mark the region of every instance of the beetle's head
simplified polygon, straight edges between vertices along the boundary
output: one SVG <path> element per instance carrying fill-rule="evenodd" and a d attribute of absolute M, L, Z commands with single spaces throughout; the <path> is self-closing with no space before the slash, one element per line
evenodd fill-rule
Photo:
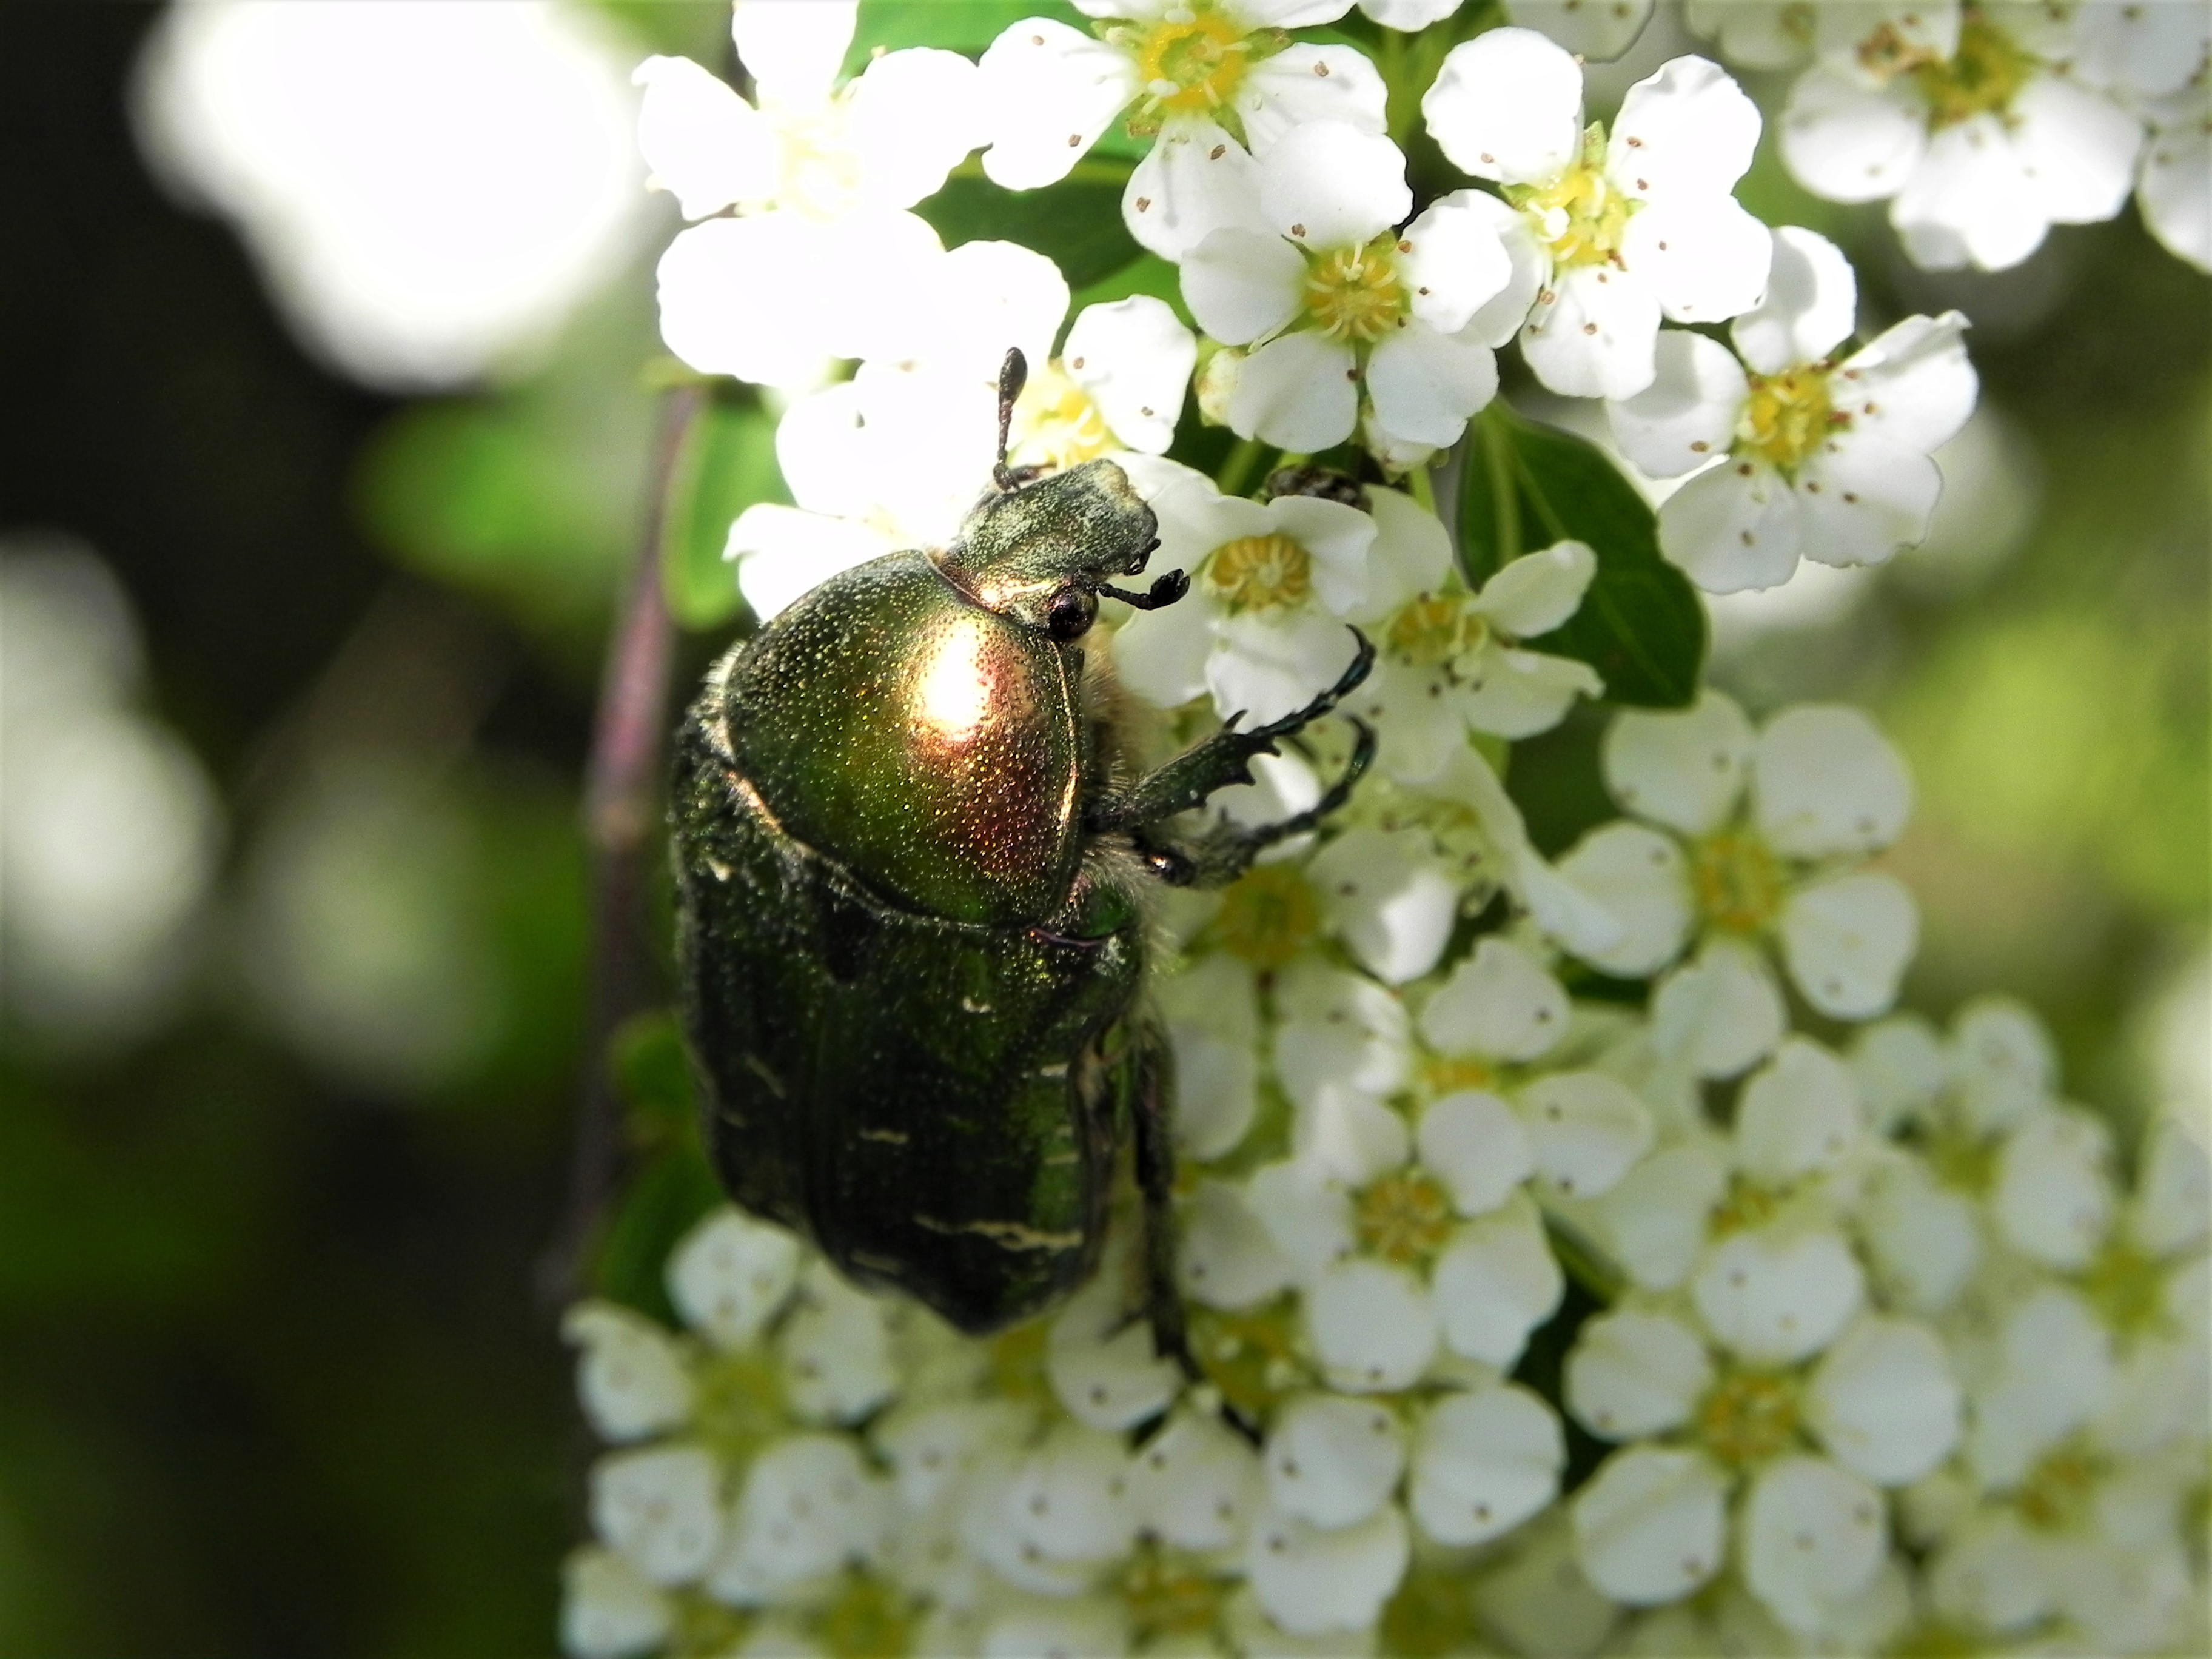
<path fill-rule="evenodd" d="M 1005 464 L 1006 436 L 1011 411 L 1025 377 L 1025 364 L 1018 349 L 1009 351 L 1000 386 L 1000 458 L 993 489 L 971 509 L 954 544 L 936 556 L 939 568 L 975 602 L 1065 641 L 1089 631 L 1102 593 L 1148 610 L 1174 602 L 1188 591 L 1188 579 L 1178 570 L 1157 579 L 1145 592 L 1115 588 L 1112 579 L 1140 574 L 1158 544 L 1156 517 L 1115 463 L 1101 459 L 1046 476 Z"/>

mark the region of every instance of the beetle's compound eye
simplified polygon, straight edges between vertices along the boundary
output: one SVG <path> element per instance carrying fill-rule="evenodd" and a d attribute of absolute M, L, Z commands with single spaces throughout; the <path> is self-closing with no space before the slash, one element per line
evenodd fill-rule
<path fill-rule="evenodd" d="M 1083 588 L 1071 586 L 1060 588 L 1050 599 L 1047 613 L 1047 629 L 1056 641 L 1073 641 L 1086 634 L 1094 623 L 1098 603 L 1095 595 Z"/>

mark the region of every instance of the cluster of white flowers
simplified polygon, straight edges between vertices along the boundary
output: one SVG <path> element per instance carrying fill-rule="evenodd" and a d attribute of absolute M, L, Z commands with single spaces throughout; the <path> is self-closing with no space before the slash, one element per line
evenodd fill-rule
<path fill-rule="evenodd" d="M 1093 29 L 1024 19 L 981 53 L 890 51 L 845 83 L 852 6 L 740 0 L 736 39 L 757 103 L 682 59 L 641 69 L 647 160 L 690 218 L 660 266 L 664 338 L 693 368 L 777 388 L 785 505 L 752 507 L 730 532 L 739 584 L 759 618 L 860 559 L 945 538 L 990 469 L 994 374 L 1009 344 L 1035 366 L 1013 422 L 1013 459 L 1052 466 L 1112 454 L 1152 504 L 1187 596 L 1150 613 L 1110 605 L 1106 651 L 1163 750 L 1231 717 L 1287 714 L 1341 674 L 1358 626 L 1378 653 L 1349 707 L 1378 733 L 1378 762 L 1346 806 L 1218 890 L 1164 896 L 1156 1002 L 1176 1050 L 1178 1262 L 1199 1382 L 1153 1354 L 1124 1224 L 1103 1273 L 1053 1316 L 985 1342 L 844 1285 L 791 1237 L 728 1211 L 702 1221 L 668 1263 L 682 1333 L 603 1303 L 572 1313 L 587 1414 L 613 1443 L 592 1480 L 594 1544 L 571 1559 L 564 1638 L 573 1655 L 1518 1652 L 2165 1651 L 2203 1644 L 2207 1421 L 2205 1150 L 2178 1121 L 2160 1126 L 2126 1182 L 2100 1120 L 2060 1101 L 2048 1037 L 2011 1004 L 1970 1005 L 1948 1035 L 1893 1010 L 1917 938 L 1912 896 L 1879 862 L 1911 811 L 1904 761 L 1855 710 L 1805 705 L 1755 724 L 1724 695 L 1610 717 L 1601 768 L 1621 816 L 1547 860 L 1503 787 L 1510 750 L 1608 689 L 1565 644 L 1619 550 L 1557 538 L 1471 580 L 1437 506 L 1436 460 L 1495 397 L 1506 349 L 1552 393 L 1602 400 L 1619 449 L 1674 489 L 1657 517 L 1664 555 L 1710 592 L 1784 582 L 1800 560 L 1877 563 L 1923 533 L 1941 483 L 1931 459 L 1975 402 L 1960 315 L 1901 319 L 1858 344 L 1856 280 L 1826 239 L 1757 222 L 1732 197 L 1762 133 L 1757 108 L 1713 63 L 1679 57 L 1631 88 L 1610 125 L 1586 121 L 1580 60 L 1626 47 L 1648 6 L 1526 1 L 1477 32 L 1448 0 L 1360 0 L 1383 52 L 1295 33 L 1346 19 L 1347 0 L 1078 0 Z M 1987 170 L 1960 184 L 1953 149 L 2003 142 L 2021 178 L 2072 158 L 2064 198 L 2005 185 L 2047 221 L 2087 218 L 2092 155 L 2036 131 L 2089 106 L 2151 123 L 2166 28 L 2081 7 L 1760 6 L 1691 10 L 1745 62 L 1814 54 L 1781 128 L 1791 164 L 1815 175 L 1860 105 L 1912 113 L 1883 175 L 1915 255 L 1997 260 Z M 945 246 L 913 209 L 960 167 L 1012 191 L 1049 188 L 1079 166 L 1124 182 L 1122 217 L 1162 280 L 1080 307 L 1050 258 L 1009 241 Z M 1249 824 L 1313 806 L 1351 745 L 1334 719 L 1215 804 Z M 2142 176 L 2160 234 L 2183 249 L 2203 150 L 2201 85 Z M 1460 178 L 1419 199 L 1403 146 L 1418 122 Z M 1137 149 L 1092 150 L 1118 120 Z"/>
<path fill-rule="evenodd" d="M 1927 268 L 2006 269 L 2030 256 L 2053 226 L 2114 218 L 2134 190 L 2146 223 L 2165 246 L 2202 269 L 2212 270 L 2212 158 L 2207 158 L 2207 56 L 2212 46 L 2212 13 L 2189 0 L 1856 0 L 1814 5 L 1778 0 L 1689 0 L 1690 23 L 1736 64 L 1770 70 L 1805 64 L 1782 119 L 1783 154 L 1794 175 L 1817 195 L 1841 202 L 1891 201 L 1890 218 L 1911 258 Z"/>

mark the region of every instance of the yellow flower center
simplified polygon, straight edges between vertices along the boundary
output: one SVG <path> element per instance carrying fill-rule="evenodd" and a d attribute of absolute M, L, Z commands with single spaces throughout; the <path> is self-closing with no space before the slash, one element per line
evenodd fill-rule
<path fill-rule="evenodd" d="M 1225 890 L 1221 906 L 1207 931 L 1218 947 L 1259 969 L 1274 969 L 1285 965 L 1317 936 L 1320 927 L 1319 905 L 1311 886 L 1297 871 L 1283 865 L 1260 865 L 1247 872 Z"/>
<path fill-rule="evenodd" d="M 1119 447 L 1091 396 L 1066 374 L 1058 358 L 1033 373 L 1015 410 L 1010 433 L 1010 459 L 1019 465 L 1041 465 L 1063 470 L 1103 455 Z"/>
<path fill-rule="evenodd" d="M 1224 1400 L 1253 1420 L 1263 1420 L 1279 1401 L 1301 1385 L 1304 1375 L 1294 1355 L 1299 1326 L 1291 1297 L 1285 1297 L 1262 1309 L 1231 1314 L 1203 1308 L 1192 1310 L 1190 1350 L 1208 1380 L 1218 1388 Z"/>
<path fill-rule="evenodd" d="M 2160 1322 L 2164 1316 L 2165 1276 L 2159 1262 L 2125 1243 L 2117 1241 L 2108 1245 L 2082 1273 L 2081 1287 L 2086 1296 L 2112 1328 L 2124 1334 L 2144 1330 Z"/>
<path fill-rule="evenodd" d="M 1819 365 L 1803 365 L 1773 376 L 1747 375 L 1750 392 L 1735 434 L 1737 453 L 1756 454 L 1790 477 L 1818 447 L 1840 420 L 1832 406 L 1826 369 Z"/>
<path fill-rule="evenodd" d="M 1408 1264 L 1430 1260 L 1449 1240 L 1455 1218 L 1449 1195 L 1438 1182 L 1421 1170 L 1411 1170 L 1387 1175 L 1363 1189 L 1355 1205 L 1355 1225 L 1362 1243 L 1370 1251 L 1389 1261 Z"/>
<path fill-rule="evenodd" d="M 788 1429 L 781 1376 L 776 1364 L 762 1352 L 712 1353 L 695 1369 L 694 1432 L 696 1437 L 730 1464 L 743 1465 L 766 1443 Z"/>
<path fill-rule="evenodd" d="M 1250 33 L 1242 24 L 1200 0 L 1200 3 L 1176 6 L 1132 42 L 1134 64 L 1146 93 L 1155 107 L 1179 112 L 1216 111 L 1227 104 L 1244 77 L 1254 54 Z"/>
<path fill-rule="evenodd" d="M 1911 65 L 1915 82 L 1929 110 L 1930 125 L 1940 130 L 1984 113 L 2001 114 L 2008 110 L 2038 69 L 2037 60 L 1975 9 L 1968 9 L 1962 25 L 1957 50 L 1949 60 L 1930 59 Z"/>
<path fill-rule="evenodd" d="M 1976 1196 L 1986 1194 L 1993 1187 L 1999 1143 L 1981 1138 L 1959 1127 L 1946 1126 L 1929 1134 L 1923 1149 L 1930 1170 L 1944 1185 Z"/>
<path fill-rule="evenodd" d="M 836 1597 L 823 1610 L 817 1629 L 823 1644 L 836 1659 L 873 1659 L 906 1652 L 913 1621 L 911 1607 L 903 1595 L 875 1578 L 857 1571 L 848 1572 Z"/>
<path fill-rule="evenodd" d="M 1497 1069 L 1488 1062 L 1476 1058 L 1455 1059 L 1431 1055 L 1423 1063 L 1423 1080 L 1431 1093 L 1437 1097 L 1462 1091 L 1490 1091 L 1495 1088 L 1498 1078 Z"/>
<path fill-rule="evenodd" d="M 1469 1592 L 1471 1575 L 1442 1564 L 1413 1566 L 1384 1607 L 1379 1624 L 1383 1651 L 1409 1659 L 1437 1659 L 1489 1650 L 1485 1631 L 1476 1615 Z"/>
<path fill-rule="evenodd" d="M 1710 925 L 1723 931 L 1747 934 L 1759 933 L 1778 915 L 1783 896 L 1783 876 L 1776 859 L 1756 836 L 1744 830 L 1720 831 L 1696 846 L 1692 857 L 1692 879 L 1699 906 Z"/>
<path fill-rule="evenodd" d="M 1787 1376 L 1746 1371 L 1727 1376 L 1712 1389 L 1698 1408 L 1698 1430 L 1708 1449 L 1722 1462 L 1741 1468 L 1763 1463 L 1790 1448 L 1796 1443 L 1799 1418 L 1797 1384 Z"/>
<path fill-rule="evenodd" d="M 817 107 L 788 108 L 771 104 L 767 110 L 778 142 L 778 203 L 815 218 L 832 220 L 851 211 L 860 200 L 859 154 L 851 139 L 849 103 L 842 96 Z"/>
<path fill-rule="evenodd" d="M 1723 1235 L 1758 1227 L 1771 1220 L 1782 1208 L 1782 1195 L 1737 1176 L 1731 1176 L 1728 1189 L 1710 1212 L 1710 1224 L 1715 1234 Z"/>
<path fill-rule="evenodd" d="M 994 1394 L 1027 1404 L 1042 1405 L 1055 1397 L 1045 1364 L 1048 1322 L 1033 1319 L 1005 1332 L 989 1343 L 990 1375 Z"/>
<path fill-rule="evenodd" d="M 695 1589 L 678 1590 L 666 1597 L 672 1627 L 666 1650 L 678 1654 L 724 1653 L 736 1650 L 750 1632 L 757 1615 L 750 1610 L 731 1607 Z"/>
<path fill-rule="evenodd" d="M 2066 1530 L 2090 1518 L 2097 1480 L 2102 1472 L 2099 1461 L 2078 1446 L 2066 1445 L 2047 1453 L 2032 1469 L 2015 1497 L 2020 1516 L 2030 1526 L 2043 1530 Z"/>
<path fill-rule="evenodd" d="M 1306 308 L 1323 333 L 1357 343 L 1371 343 L 1404 323 L 1409 300 L 1396 266 L 1395 233 L 1385 233 L 1363 246 L 1336 248 L 1322 253 L 1310 264 L 1306 279 Z"/>
<path fill-rule="evenodd" d="M 1212 593 L 1224 608 L 1233 611 L 1255 611 L 1295 605 L 1303 603 L 1311 592 L 1311 560 L 1304 545 L 1281 534 L 1239 538 L 1216 548 L 1206 562 L 1205 579 Z"/>
<path fill-rule="evenodd" d="M 1419 667 L 1439 667 L 1481 646 L 1487 635 L 1487 623 L 1461 592 L 1424 593 L 1403 606 L 1391 621 L 1385 635 L 1385 648 L 1397 658 Z"/>
<path fill-rule="evenodd" d="M 1617 189 L 1605 173 L 1606 136 L 1602 123 L 1593 123 L 1586 131 L 1580 158 L 1548 185 L 1505 186 L 1505 198 L 1526 214 L 1539 239 L 1546 243 L 1555 264 L 1565 268 L 1616 262 L 1628 219 L 1641 204 Z"/>
<path fill-rule="evenodd" d="M 1139 1634 L 1151 1638 L 1170 1633 L 1202 1633 L 1213 1629 L 1225 1600 L 1222 1581 L 1206 1571 L 1198 1558 L 1162 1547 L 1148 1538 L 1141 1542 L 1121 1578 L 1121 1592 Z"/>

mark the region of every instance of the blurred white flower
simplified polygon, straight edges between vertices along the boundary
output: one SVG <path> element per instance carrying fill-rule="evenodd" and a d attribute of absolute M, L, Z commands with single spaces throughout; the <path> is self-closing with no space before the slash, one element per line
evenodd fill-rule
<path fill-rule="evenodd" d="M 1212 230 L 1235 223 L 1261 228 L 1251 187 L 1254 161 L 1299 125 L 1326 118 L 1377 135 L 1384 130 L 1384 82 L 1366 58 L 1350 46 L 1294 43 L 1285 31 L 1331 22 L 1349 9 L 1350 0 L 1083 0 L 1078 9 L 1100 21 L 1091 36 L 1050 19 L 1032 17 L 1009 26 L 984 54 L 980 66 L 992 141 L 982 159 L 986 175 L 1009 189 L 1033 189 L 1064 179 L 1121 112 L 1131 108 L 1130 131 L 1155 137 L 1126 186 L 1122 216 L 1139 243 L 1163 257 L 1180 260 Z"/>
<path fill-rule="evenodd" d="M 1932 453 L 1960 431 L 1973 409 L 1978 381 L 1964 350 L 1962 314 L 1909 318 L 1840 362 L 1833 351 L 1853 330 L 1856 282 L 1841 252 L 1818 234 L 1788 226 L 1776 231 L 1767 294 L 1730 329 L 1741 362 L 1711 337 L 1683 331 L 1662 331 L 1656 348 L 1657 378 L 1637 396 L 1607 404 L 1614 441 L 1637 465 L 1657 478 L 1694 473 L 1660 506 L 1662 550 L 1707 592 L 1727 592 L 1787 582 L 1802 556 L 1838 566 L 1881 562 L 1925 535 L 1942 484 Z"/>
<path fill-rule="evenodd" d="M 2148 229 L 2167 249 L 2203 270 L 2212 270 L 2212 79 L 2202 69 L 2190 84 L 2171 96 L 2143 100 L 2141 106 L 2149 127 L 2136 181 L 2136 199 Z M 2186 7 L 2160 7 L 2159 11 L 2186 11 Z"/>
<path fill-rule="evenodd" d="M 1812 50 L 1817 8 L 1810 0 L 1687 0 L 1685 20 L 1692 32 L 1715 41 L 1726 61 L 1748 69 L 1771 70 L 1791 67 L 1806 60 Z"/>
<path fill-rule="evenodd" d="M 1353 434 L 1364 394 L 1387 438 L 1437 447 L 1457 441 L 1468 417 L 1488 403 L 1498 386 L 1492 348 L 1510 337 L 1524 296 L 1494 304 L 1516 289 L 1515 262 L 1502 237 L 1512 218 L 1494 199 L 1474 190 L 1452 192 L 1400 228 L 1412 209 L 1402 153 L 1384 136 L 1338 120 L 1315 120 L 1292 130 L 1255 167 L 1256 222 L 1218 228 L 1182 256 L 1182 290 L 1195 319 L 1213 338 L 1252 350 L 1242 360 L 1226 400 L 1226 422 L 1238 433 L 1298 453 L 1328 448 Z"/>
<path fill-rule="evenodd" d="M 1766 283 L 1770 245 L 1765 229 L 1729 193 L 1749 165 L 1760 129 L 1757 109 L 1729 77 L 1701 58 L 1676 58 L 1629 90 L 1608 140 L 1602 124 L 1582 126 L 1582 70 L 1565 50 L 1526 28 L 1493 29 L 1452 49 L 1421 105 L 1431 131 L 1453 162 L 1471 175 L 1498 182 L 1522 219 L 1521 247 L 1533 249 L 1536 293 L 1520 338 L 1528 364 L 1546 386 L 1566 395 L 1628 398 L 1651 383 L 1659 321 L 1717 323 L 1752 307 Z"/>
<path fill-rule="evenodd" d="M 297 6 L 209 0 L 168 8 L 149 40 L 137 71 L 133 113 L 149 159 L 180 193 L 211 205 L 237 222 L 289 322 L 310 348 L 355 378 L 394 392 L 465 386 L 549 337 L 575 306 L 620 266 L 640 228 L 630 96 L 621 43 L 586 8 L 502 0 L 457 0 L 426 7 L 352 0 Z"/>
<path fill-rule="evenodd" d="M 2075 31 L 2124 8 L 2091 3 L 2051 20 L 2043 7 L 1948 6 L 1839 8 L 1820 20 L 1824 51 L 1793 88 L 1782 122 L 1783 155 L 1798 179 L 1818 195 L 1849 203 L 1893 198 L 1890 216 L 1910 256 L 1924 268 L 2000 270 L 2020 263 L 2042 244 L 2051 224 L 2091 222 L 2113 217 L 2128 198 L 2143 135 L 2142 120 L 2121 100 L 2071 70 Z M 2166 88 L 2176 88 L 2203 58 L 2202 21 L 2182 18 L 2197 8 L 2164 5 L 2126 9 L 2166 15 L 2198 37 L 2193 56 L 2167 55 L 2187 64 Z"/>
<path fill-rule="evenodd" d="M 1674 962 L 1693 939 L 1707 947 L 1684 973 L 1698 976 L 1680 991 L 1680 1035 L 1704 1075 L 1729 1076 L 1763 1054 L 1782 1034 L 1782 1009 L 1762 951 L 1738 947 L 1773 940 L 1792 981 L 1814 1008 L 1833 1018 L 1863 1019 L 1887 1010 L 1917 939 L 1917 907 L 1896 878 L 1856 866 L 1896 840 L 1910 811 L 1912 790 L 1901 758 L 1867 718 L 1849 708 L 1807 705 L 1784 711 L 1757 733 L 1732 700 L 1710 690 L 1684 713 L 1623 712 L 1608 730 L 1602 756 L 1608 789 L 1640 822 L 1607 823 L 1587 836 L 1560 863 L 1561 873 L 1613 913 L 1626 930 L 1620 941 L 1588 958 L 1616 975 L 1652 975 Z M 1670 983 L 1662 982 L 1656 1007 L 1664 1021 Z"/>

